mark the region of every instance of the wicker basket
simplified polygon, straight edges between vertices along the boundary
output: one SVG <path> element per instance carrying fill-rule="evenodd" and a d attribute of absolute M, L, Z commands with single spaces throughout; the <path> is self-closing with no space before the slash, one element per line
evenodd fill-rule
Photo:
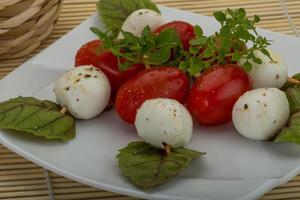
<path fill-rule="evenodd" d="M 39 46 L 42 40 L 49 36 L 58 17 L 62 4 L 62 0 L 0 0 L 0 60 L 10 58 L 16 58 L 24 56 L 28 54 L 32 51 Z"/>

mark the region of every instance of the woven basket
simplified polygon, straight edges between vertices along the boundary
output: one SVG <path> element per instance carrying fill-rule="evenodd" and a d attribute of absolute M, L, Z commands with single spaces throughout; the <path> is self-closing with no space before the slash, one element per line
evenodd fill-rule
<path fill-rule="evenodd" d="M 41 41 L 45 39 L 48 35 L 49 36 L 58 17 L 62 4 L 62 0 L 0 0 L 0 59 L 15 58 L 21 57 L 27 55 L 40 45 Z"/>

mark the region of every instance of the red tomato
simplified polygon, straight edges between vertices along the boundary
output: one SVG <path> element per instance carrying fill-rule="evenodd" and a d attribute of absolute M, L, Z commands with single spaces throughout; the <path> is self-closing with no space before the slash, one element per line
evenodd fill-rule
<path fill-rule="evenodd" d="M 188 50 L 190 46 L 189 44 L 190 40 L 195 38 L 194 28 L 195 27 L 190 24 L 186 22 L 182 21 L 174 21 L 167 23 L 155 29 L 154 33 L 159 33 L 164 30 L 168 28 L 174 28 L 178 35 L 182 43 L 185 50 Z"/>
<path fill-rule="evenodd" d="M 218 124 L 227 122 L 231 120 L 232 113 L 232 109 L 235 103 L 242 94 L 251 89 L 251 82 L 248 76 L 244 70 L 237 65 L 233 64 L 226 65 L 218 65 L 208 70 L 201 75 L 196 81 L 192 87 L 191 91 L 188 98 L 187 105 L 188 109 L 192 114 L 200 123 L 208 125 Z"/>
<path fill-rule="evenodd" d="M 75 62 L 75 66 L 86 65 L 92 65 L 98 68 L 105 73 L 109 80 L 111 85 L 112 91 L 111 97 L 114 98 L 118 90 L 124 82 L 142 70 L 144 66 L 140 64 L 131 66 L 129 69 L 123 72 L 119 71 L 117 58 L 112 52 L 108 51 L 103 51 L 99 52 L 98 48 L 99 49 L 101 45 L 101 40 L 93 40 L 83 45 L 78 51 L 76 55 Z"/>
<path fill-rule="evenodd" d="M 137 110 L 147 99 L 159 98 L 160 97 L 164 98 L 168 98 L 177 100 L 183 104 L 186 100 L 189 89 L 189 81 L 186 75 L 180 70 L 176 68 L 172 67 L 158 67 L 144 70 L 132 78 L 122 85 L 117 94 L 115 106 L 118 113 L 121 118 L 125 121 L 131 124 L 134 123 Z"/>

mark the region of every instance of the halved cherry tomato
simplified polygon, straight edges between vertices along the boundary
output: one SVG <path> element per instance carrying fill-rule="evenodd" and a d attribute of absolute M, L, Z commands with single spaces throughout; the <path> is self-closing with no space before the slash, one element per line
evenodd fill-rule
<path fill-rule="evenodd" d="M 144 70 L 132 78 L 125 82 L 119 90 L 117 94 L 115 106 L 118 113 L 121 118 L 125 121 L 131 124 L 134 123 L 137 110 L 142 104 L 142 103 L 148 99 L 158 98 L 160 97 L 164 98 L 168 98 L 177 100 L 183 104 L 186 100 L 189 89 L 189 81 L 186 75 L 180 70 L 176 68 L 172 67 L 158 67 Z"/>
<path fill-rule="evenodd" d="M 155 29 L 154 33 L 159 33 L 164 30 L 168 28 L 174 28 L 178 35 L 183 45 L 184 50 L 188 50 L 190 46 L 189 44 L 190 40 L 195 38 L 194 27 L 194 26 L 186 22 L 182 21 L 173 21 L 168 23 L 167 23 Z"/>
<path fill-rule="evenodd" d="M 235 64 L 229 64 L 227 65 L 218 65 L 210 69 L 205 72 L 197 79 L 192 87 L 191 91 L 188 98 L 187 105 L 188 109 L 191 113 L 200 123 L 208 125 L 218 124 L 227 122 L 231 120 L 232 113 L 232 109 L 235 103 L 242 94 L 251 89 L 251 82 L 246 72 L 239 66 Z"/>
<path fill-rule="evenodd" d="M 118 90 L 124 82 L 139 72 L 144 69 L 144 65 L 140 64 L 135 65 L 131 66 L 128 70 L 121 72 L 118 68 L 118 63 L 117 58 L 112 52 L 103 50 L 99 52 L 101 44 L 101 40 L 93 40 L 83 45 L 78 51 L 76 55 L 75 62 L 75 66 L 86 65 L 92 65 L 98 68 L 105 73 L 108 78 L 111 85 L 112 91 L 111 97 L 114 98 Z"/>

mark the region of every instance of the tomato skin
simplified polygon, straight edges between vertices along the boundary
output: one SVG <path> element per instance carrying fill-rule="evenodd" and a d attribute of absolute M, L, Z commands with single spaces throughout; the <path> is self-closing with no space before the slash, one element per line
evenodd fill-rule
<path fill-rule="evenodd" d="M 126 80 L 127 80 L 139 72 L 144 69 L 144 65 L 138 64 L 131 66 L 128 70 L 121 72 L 118 68 L 118 64 L 117 57 L 113 53 L 109 51 L 103 50 L 101 52 L 97 52 L 97 50 L 102 44 L 100 40 L 93 40 L 83 45 L 77 52 L 75 59 L 75 66 L 88 65 L 92 65 L 100 69 L 104 73 L 105 73 L 111 85 L 112 90 L 111 94 L 111 98 L 114 99 L 118 90 Z"/>
<path fill-rule="evenodd" d="M 173 21 L 168 23 L 167 23 L 155 29 L 154 33 L 159 33 L 164 30 L 168 28 L 174 28 L 178 35 L 183 45 L 184 50 L 188 50 L 190 46 L 189 44 L 190 40 L 195 38 L 194 27 L 194 26 L 186 22 L 182 21 Z"/>
<path fill-rule="evenodd" d="M 117 94 L 116 100 L 115 107 L 120 117 L 126 122 L 132 124 L 135 122 L 135 118 L 138 108 L 148 99 L 158 98 L 160 97 L 164 98 L 168 98 L 177 100 L 182 103 L 186 101 L 189 89 L 189 81 L 186 75 L 180 70 L 176 68 L 172 67 L 157 67 L 144 70 L 132 78 L 122 85 Z"/>
<path fill-rule="evenodd" d="M 226 65 L 217 65 L 203 73 L 195 82 L 188 97 L 187 106 L 192 115 L 196 118 L 199 123 L 207 125 L 211 125 L 224 123 L 230 121 L 232 118 L 232 109 L 235 103 L 241 95 L 247 91 L 251 90 L 251 81 L 246 72 L 239 66 L 235 64 L 228 64 Z"/>

